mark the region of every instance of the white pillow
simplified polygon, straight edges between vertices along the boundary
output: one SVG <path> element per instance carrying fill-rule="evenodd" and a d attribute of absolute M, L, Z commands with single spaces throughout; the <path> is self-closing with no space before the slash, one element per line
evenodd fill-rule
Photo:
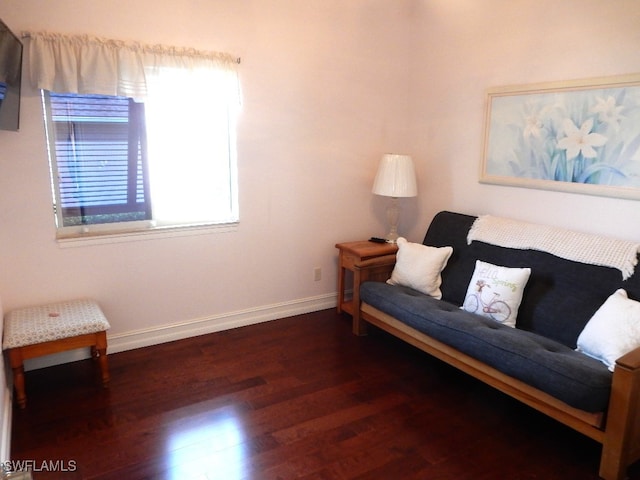
<path fill-rule="evenodd" d="M 453 251 L 453 247 L 433 247 L 409 242 L 401 236 L 397 241 L 398 251 L 396 257 L 396 262 L 391 277 L 387 282 L 389 284 L 406 286 L 440 300 L 442 296 L 440 289 L 441 283 L 441 272 L 445 267 Z"/>
<path fill-rule="evenodd" d="M 512 268 L 495 265 L 477 260 L 474 272 L 469 285 L 462 308 L 470 312 L 476 313 L 493 319 L 508 326 L 515 327 L 517 314 L 522 298 L 523 292 L 531 272 L 531 268 Z"/>
<path fill-rule="evenodd" d="M 577 340 L 577 350 L 585 354 L 601 361 L 613 372 L 616 360 L 623 355 L 640 346 L 640 302 L 628 298 L 627 292 L 623 289 L 617 289 L 595 313 L 586 325 Z"/>

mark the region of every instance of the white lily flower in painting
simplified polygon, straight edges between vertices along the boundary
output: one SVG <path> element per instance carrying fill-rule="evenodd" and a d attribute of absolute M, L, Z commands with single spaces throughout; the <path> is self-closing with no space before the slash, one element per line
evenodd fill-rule
<path fill-rule="evenodd" d="M 566 150 L 567 161 L 577 157 L 581 152 L 584 158 L 594 158 L 598 155 L 594 147 L 602 146 L 608 141 L 606 136 L 596 133 L 592 133 L 591 130 L 593 127 L 593 119 L 591 118 L 583 123 L 579 129 L 571 120 L 566 118 L 563 122 L 563 129 L 566 136 L 558 141 L 557 148 Z"/>
<path fill-rule="evenodd" d="M 622 105 L 616 105 L 616 102 L 613 96 L 609 96 L 605 99 L 601 97 L 596 97 L 596 104 L 590 109 L 592 113 L 597 113 L 599 121 L 612 125 L 616 125 L 621 121 L 623 117 L 620 113 L 624 108 Z"/>
<path fill-rule="evenodd" d="M 543 123 L 539 116 L 535 114 L 530 115 L 525 117 L 525 127 L 523 130 L 523 134 L 524 138 L 528 138 L 532 136 L 539 138 L 541 137 L 541 131 L 543 127 Z"/>
<path fill-rule="evenodd" d="M 523 137 L 526 139 L 533 137 L 540 139 L 546 132 L 545 122 L 548 121 L 549 113 L 559 105 L 555 104 L 546 105 L 540 105 L 539 102 L 527 101 L 524 107 L 525 111 L 523 117 L 524 122 L 523 133 Z"/>

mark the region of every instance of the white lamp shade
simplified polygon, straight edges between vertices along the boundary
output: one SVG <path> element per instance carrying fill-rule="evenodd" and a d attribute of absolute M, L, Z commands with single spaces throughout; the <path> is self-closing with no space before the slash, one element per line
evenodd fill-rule
<path fill-rule="evenodd" d="M 399 198 L 400 197 L 413 197 L 417 195 L 417 185 L 414 165 L 411 157 L 407 155 L 389 154 L 385 154 L 381 159 L 374 182 L 372 192 L 377 195 Z"/>

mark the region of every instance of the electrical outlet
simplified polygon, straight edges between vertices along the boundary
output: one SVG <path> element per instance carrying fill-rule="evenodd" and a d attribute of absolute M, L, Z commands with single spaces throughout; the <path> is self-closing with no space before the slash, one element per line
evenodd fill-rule
<path fill-rule="evenodd" d="M 320 267 L 316 267 L 315 269 L 314 267 L 313 273 L 314 281 L 320 281 L 322 277 L 322 271 Z"/>

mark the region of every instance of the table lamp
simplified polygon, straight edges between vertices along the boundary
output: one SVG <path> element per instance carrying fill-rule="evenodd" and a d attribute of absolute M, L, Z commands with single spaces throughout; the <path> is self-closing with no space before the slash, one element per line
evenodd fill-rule
<path fill-rule="evenodd" d="M 414 165 L 411 157 L 407 155 L 391 154 L 385 154 L 381 159 L 374 182 L 372 192 L 377 195 L 391 197 L 391 201 L 386 212 L 390 229 L 385 238 L 388 243 L 396 243 L 398 236 L 397 228 L 400 212 L 400 207 L 398 203 L 398 198 L 403 197 L 415 197 L 417 194 L 417 185 Z"/>

